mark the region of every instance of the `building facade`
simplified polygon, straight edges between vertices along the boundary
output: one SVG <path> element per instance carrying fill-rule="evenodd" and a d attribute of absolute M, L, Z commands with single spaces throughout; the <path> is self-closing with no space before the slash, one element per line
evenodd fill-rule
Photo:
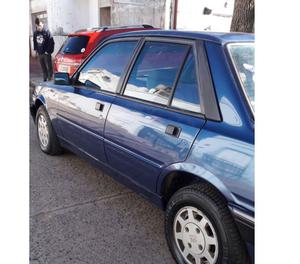
<path fill-rule="evenodd" d="M 80 29 L 92 27 L 103 26 L 135 25 L 148 24 L 158 28 L 169 29 L 194 30 L 229 31 L 233 9 L 234 0 L 30 0 L 30 51 L 34 56 L 32 38 L 33 32 L 35 28 L 34 22 L 36 17 L 40 18 L 53 34 L 55 42 L 55 48 L 54 55 L 58 51 L 65 39 L 67 34 Z"/>

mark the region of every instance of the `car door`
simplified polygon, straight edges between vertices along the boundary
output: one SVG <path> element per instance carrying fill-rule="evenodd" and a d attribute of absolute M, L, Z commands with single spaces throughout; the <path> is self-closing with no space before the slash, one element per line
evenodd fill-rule
<path fill-rule="evenodd" d="M 105 148 L 109 165 L 136 183 L 151 192 L 155 192 L 157 178 L 163 168 L 173 163 L 185 160 L 197 135 L 205 123 L 200 96 L 200 90 L 198 76 L 198 65 L 194 41 L 183 41 L 167 39 L 146 38 L 135 61 L 131 66 L 123 85 L 121 96 L 117 96 L 112 105 L 106 121 L 105 134 Z"/>
<path fill-rule="evenodd" d="M 131 40 L 133 41 L 109 42 L 99 49 L 83 67 L 79 71 L 74 78 L 74 85 L 60 87 L 60 91 L 58 100 L 59 106 L 58 115 L 59 123 L 62 133 L 63 140 L 95 160 L 102 162 L 106 161 L 104 150 L 103 132 L 106 118 L 112 102 L 113 102 L 119 81 L 137 44 L 137 40 Z"/>

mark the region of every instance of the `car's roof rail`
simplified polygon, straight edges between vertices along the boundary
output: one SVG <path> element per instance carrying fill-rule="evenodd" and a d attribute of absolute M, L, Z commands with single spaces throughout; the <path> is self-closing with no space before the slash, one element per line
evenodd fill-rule
<path fill-rule="evenodd" d="M 153 27 L 152 25 L 144 24 L 140 25 L 135 25 L 117 26 L 108 26 L 94 27 L 90 28 L 80 29 L 74 32 L 77 33 L 86 31 L 95 32 L 99 31 L 114 30 L 120 29 L 133 28 L 147 28 L 152 29 Z"/>
<path fill-rule="evenodd" d="M 133 25 L 117 26 L 106 26 L 102 28 L 102 31 L 111 30 L 123 29 L 130 28 L 153 28 L 153 26 L 151 25 L 145 24 L 141 24 L 143 25 Z"/>

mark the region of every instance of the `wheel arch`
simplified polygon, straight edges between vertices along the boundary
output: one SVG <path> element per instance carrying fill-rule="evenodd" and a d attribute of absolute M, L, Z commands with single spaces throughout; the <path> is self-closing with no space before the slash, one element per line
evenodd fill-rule
<path fill-rule="evenodd" d="M 46 107 L 46 103 L 44 97 L 42 96 L 38 96 L 40 97 L 37 97 L 33 105 L 31 106 L 30 111 L 33 119 L 35 122 L 37 112 L 40 106 L 42 106 L 42 105 Z"/>
<path fill-rule="evenodd" d="M 167 169 L 160 177 L 157 188 L 158 194 L 162 197 L 163 203 L 163 207 L 165 208 L 168 201 L 175 192 L 180 189 L 189 185 L 197 183 L 204 183 L 208 184 L 214 188 L 216 192 L 218 192 L 228 203 L 234 200 L 233 196 L 229 189 L 225 186 L 221 180 L 201 167 L 201 173 L 195 173 L 197 165 L 192 164 L 193 171 L 185 168 L 187 164 L 176 164 Z"/>

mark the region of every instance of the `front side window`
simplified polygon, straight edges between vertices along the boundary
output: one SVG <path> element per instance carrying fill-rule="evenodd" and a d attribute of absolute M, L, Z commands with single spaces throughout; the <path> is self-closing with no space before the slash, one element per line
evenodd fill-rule
<path fill-rule="evenodd" d="M 140 54 L 139 55 L 128 80 L 125 90 L 124 95 L 164 105 L 167 105 L 171 95 L 172 87 L 179 69 L 185 57 L 189 47 L 188 45 L 171 43 L 157 42 L 152 42 L 150 41 L 145 43 Z"/>
<path fill-rule="evenodd" d="M 173 107 L 189 111 L 197 113 L 201 113 L 199 95 L 197 77 L 195 61 L 195 57 L 192 50 L 190 50 L 189 54 L 186 61 L 177 84 L 175 90 L 171 105 Z"/>
<path fill-rule="evenodd" d="M 116 92 L 117 87 L 120 77 L 129 61 L 132 54 L 136 45 L 137 41 L 122 41 L 108 44 L 98 51 L 88 63 L 84 67 L 80 72 L 78 80 L 79 84 L 89 87 L 91 87 L 106 91 L 112 92 Z"/>
<path fill-rule="evenodd" d="M 245 91 L 246 95 L 247 95 L 253 109 L 254 109 L 255 100 L 254 93 L 255 84 L 254 81 L 254 77 L 255 73 L 254 69 L 254 43 L 234 43 L 228 45 L 228 49 L 237 74 Z"/>

